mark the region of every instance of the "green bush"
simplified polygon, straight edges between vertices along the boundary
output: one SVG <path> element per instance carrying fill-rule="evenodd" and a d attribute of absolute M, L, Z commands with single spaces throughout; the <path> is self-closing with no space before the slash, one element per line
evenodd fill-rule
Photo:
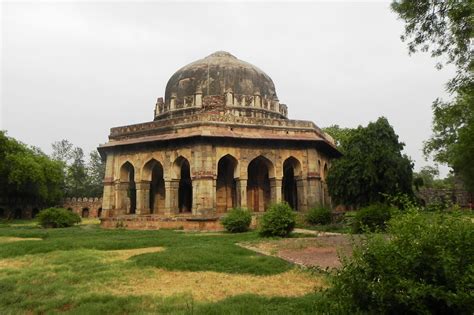
<path fill-rule="evenodd" d="M 233 233 L 237 233 L 244 232 L 248 230 L 251 222 L 251 215 L 249 211 L 245 209 L 237 208 L 233 208 L 221 221 L 226 230 Z"/>
<path fill-rule="evenodd" d="M 370 231 L 385 230 L 386 222 L 391 218 L 392 214 L 396 209 L 386 204 L 376 203 L 361 209 L 357 211 L 353 220 L 353 225 L 352 225 L 354 233 L 359 233 L 366 229 Z"/>
<path fill-rule="evenodd" d="M 296 224 L 296 215 L 289 205 L 286 203 L 281 203 L 277 204 L 273 204 L 262 217 L 260 227 L 260 234 L 263 236 L 277 236 L 284 237 L 290 234 L 294 228 Z"/>
<path fill-rule="evenodd" d="M 444 213 L 429 213 L 409 210 L 409 213 L 399 214 L 389 221 L 387 229 L 388 235 L 372 234 L 355 248 L 352 258 L 344 261 L 342 268 L 334 279 L 334 285 L 329 291 L 329 297 L 335 299 L 334 304 L 343 304 L 346 309 L 343 313 L 384 314 L 471 314 L 474 307 L 474 235 L 474 227 L 469 217 Z"/>
<path fill-rule="evenodd" d="M 309 210 L 305 218 L 306 222 L 310 224 L 318 224 L 325 225 L 331 223 L 332 216 L 331 213 L 331 209 L 330 209 L 326 207 L 317 207 Z"/>
<path fill-rule="evenodd" d="M 77 214 L 62 208 L 49 208 L 47 209 L 41 210 L 37 216 L 38 221 L 40 225 L 46 228 L 58 228 L 69 227 L 81 222 L 81 217 Z"/>

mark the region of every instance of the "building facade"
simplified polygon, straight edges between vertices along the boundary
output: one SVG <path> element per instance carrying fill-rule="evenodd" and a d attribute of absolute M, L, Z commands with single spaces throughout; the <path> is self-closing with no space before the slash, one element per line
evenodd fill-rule
<path fill-rule="evenodd" d="M 234 207 L 248 208 L 254 212 L 264 212 L 270 204 L 285 201 L 295 210 L 304 211 L 315 205 L 330 203 L 325 180 L 332 159 L 340 156 L 333 140 L 311 121 L 291 120 L 287 118 L 288 113 L 287 106 L 279 102 L 272 80 L 260 69 L 225 52 L 217 52 L 205 58 L 192 63 L 178 70 L 170 79 L 166 87 L 165 98 L 158 98 L 155 108 L 153 121 L 134 125 L 112 128 L 108 143 L 100 146 L 99 151 L 106 162 L 102 211 L 103 219 L 130 216 L 135 218 L 139 216 L 182 216 L 206 218 L 217 217 Z"/>

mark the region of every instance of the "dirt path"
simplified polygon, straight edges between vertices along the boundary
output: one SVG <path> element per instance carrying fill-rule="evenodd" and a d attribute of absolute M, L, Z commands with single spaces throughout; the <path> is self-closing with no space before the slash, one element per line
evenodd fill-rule
<path fill-rule="evenodd" d="M 295 232 L 315 235 L 315 237 L 303 238 L 295 238 L 274 240 L 264 241 L 256 243 L 243 243 L 238 245 L 243 247 L 266 255 L 275 256 L 299 265 L 307 267 L 317 267 L 325 270 L 335 268 L 341 267 L 340 256 L 350 256 L 352 253 L 352 241 L 350 235 L 335 233 L 312 231 L 310 230 L 296 229 Z"/>

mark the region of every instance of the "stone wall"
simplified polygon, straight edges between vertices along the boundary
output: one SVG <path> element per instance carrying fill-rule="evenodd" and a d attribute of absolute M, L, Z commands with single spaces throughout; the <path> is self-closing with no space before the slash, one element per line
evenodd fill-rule
<path fill-rule="evenodd" d="M 421 188 L 417 194 L 417 196 L 422 202 L 425 205 L 444 203 L 450 203 L 459 205 L 462 208 L 473 208 L 473 195 L 466 191 L 462 189 L 454 188 L 456 189 L 445 189 L 425 188 Z"/>
<path fill-rule="evenodd" d="M 102 210 L 102 198 L 94 198 L 81 197 L 77 198 L 65 198 L 58 206 L 72 211 L 84 218 L 95 218 L 100 217 Z M 0 204 L 0 219 L 33 219 L 44 207 L 36 205 L 8 206 Z"/>
<path fill-rule="evenodd" d="M 62 207 L 71 210 L 79 215 L 84 218 L 96 218 L 101 216 L 102 208 L 102 198 L 95 198 L 80 197 L 76 198 L 66 198 L 62 203 Z"/>

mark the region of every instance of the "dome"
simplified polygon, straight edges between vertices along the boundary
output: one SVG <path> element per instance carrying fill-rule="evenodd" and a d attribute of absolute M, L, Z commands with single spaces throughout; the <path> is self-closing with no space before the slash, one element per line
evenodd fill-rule
<path fill-rule="evenodd" d="M 280 118 L 286 118 L 286 106 L 279 103 L 276 93 L 274 84 L 270 77 L 257 67 L 239 59 L 227 52 L 219 51 L 185 66 L 171 76 L 167 84 L 165 92 L 165 100 L 159 98 L 155 112 L 155 119 L 165 116 L 169 116 L 169 112 L 190 108 L 194 109 L 186 112 L 193 112 L 197 108 L 203 110 L 210 109 L 214 110 L 219 107 L 224 108 L 233 108 L 231 113 L 240 116 L 254 116 Z M 265 113 L 258 109 L 259 115 L 255 111 L 243 110 L 238 110 L 237 107 L 251 107 L 266 110 L 274 113 Z M 174 116 L 178 116 L 175 111 Z"/>

